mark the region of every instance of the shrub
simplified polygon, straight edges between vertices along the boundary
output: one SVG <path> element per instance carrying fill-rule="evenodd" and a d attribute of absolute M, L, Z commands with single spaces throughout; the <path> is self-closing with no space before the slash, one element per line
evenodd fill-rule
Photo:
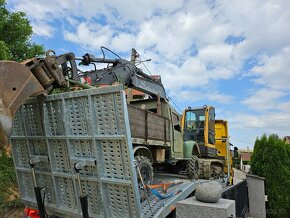
<path fill-rule="evenodd" d="M 255 143 L 254 150 L 251 160 L 251 167 L 253 174 L 260 176 L 265 178 L 265 191 L 268 196 L 267 213 L 267 217 L 287 217 L 290 212 L 290 149 L 290 145 L 283 142 L 277 135 L 273 134 L 268 137 L 264 134 L 260 139 L 258 138 Z"/>

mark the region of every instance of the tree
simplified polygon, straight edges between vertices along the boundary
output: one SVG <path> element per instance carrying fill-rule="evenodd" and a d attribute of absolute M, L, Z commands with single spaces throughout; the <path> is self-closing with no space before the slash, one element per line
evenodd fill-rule
<path fill-rule="evenodd" d="M 258 138 L 255 143 L 254 150 L 251 161 L 251 168 L 254 174 L 265 178 L 265 184 L 266 194 L 268 195 L 267 216 L 270 217 L 287 217 L 290 212 L 290 149 L 290 145 L 283 142 L 277 135 L 273 134 L 268 137 L 264 134 L 260 139 Z"/>
<path fill-rule="evenodd" d="M 31 58 L 44 53 L 44 47 L 31 42 L 31 37 L 33 33 L 32 28 L 24 12 L 10 12 L 6 9 L 6 5 L 5 0 L 0 0 L 0 33 L 1 31 L 0 38 L 0 60 L 8 60 L 21 61 L 26 59 Z"/>

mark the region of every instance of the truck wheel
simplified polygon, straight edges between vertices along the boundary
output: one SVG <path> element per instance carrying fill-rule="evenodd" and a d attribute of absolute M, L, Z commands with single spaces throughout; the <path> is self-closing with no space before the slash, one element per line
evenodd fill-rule
<path fill-rule="evenodd" d="M 148 158 L 143 156 L 139 156 L 139 155 L 135 157 L 136 163 L 140 170 L 141 175 L 143 179 L 144 185 L 147 185 L 152 184 L 153 180 L 153 169 L 152 164 Z M 138 182 L 140 185 L 141 183 L 140 177 L 137 170 L 137 174 Z"/>
<path fill-rule="evenodd" d="M 199 172 L 199 168 L 198 157 L 194 155 L 193 155 L 191 159 L 192 160 L 187 161 L 186 169 L 187 177 L 190 179 L 198 179 Z"/>

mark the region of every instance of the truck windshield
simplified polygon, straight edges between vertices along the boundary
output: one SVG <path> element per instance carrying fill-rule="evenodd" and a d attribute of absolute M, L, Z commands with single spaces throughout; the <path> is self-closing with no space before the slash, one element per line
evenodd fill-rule
<path fill-rule="evenodd" d="M 205 114 L 205 110 L 203 109 L 198 109 L 196 110 L 188 110 L 185 115 L 184 135 L 184 139 L 185 141 L 192 140 L 197 141 L 197 143 L 201 143 L 204 142 L 204 130 Z"/>

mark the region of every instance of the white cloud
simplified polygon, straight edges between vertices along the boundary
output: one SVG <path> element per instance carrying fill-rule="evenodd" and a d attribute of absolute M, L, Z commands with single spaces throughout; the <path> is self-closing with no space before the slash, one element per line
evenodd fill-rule
<path fill-rule="evenodd" d="M 134 20 L 134 22 L 142 21 L 151 17 L 155 14 L 171 13 L 177 10 L 183 6 L 184 1 L 179 0 L 169 3 L 165 0 L 156 1 L 154 0 L 143 1 L 125 0 L 120 3 L 120 1 L 116 0 L 107 1 L 103 0 L 96 1 L 86 0 L 78 1 L 80 0 L 61 0 L 63 1 L 53 0 L 49 1 L 43 0 L 32 0 L 28 1 L 24 0 L 11 0 L 15 10 L 28 12 L 29 17 L 39 20 L 44 20 L 49 21 L 53 19 L 60 19 L 67 16 L 80 17 L 84 18 L 88 20 L 97 17 L 101 15 L 105 15 L 112 23 L 121 20 L 125 22 Z"/>
<path fill-rule="evenodd" d="M 202 61 L 211 63 L 215 65 L 227 64 L 231 64 L 228 62 L 234 54 L 233 53 L 234 47 L 231 45 L 229 45 L 224 43 L 221 43 L 217 44 L 211 44 L 199 50 L 199 57 Z"/>
<path fill-rule="evenodd" d="M 32 20 L 50 23 L 54 20 L 66 20 L 71 26 L 69 28 L 64 26 L 64 38 L 87 48 L 99 48 L 102 44 L 118 52 L 130 51 L 130 47 L 137 47 L 140 53 L 145 53 L 144 51 L 149 49 L 158 54 L 159 58 L 174 65 L 181 66 L 187 66 L 191 61 L 190 49 L 193 45 L 198 51 L 197 58 L 200 63 L 199 83 L 193 81 L 193 86 L 203 84 L 212 80 L 227 79 L 237 75 L 245 58 L 255 54 L 264 48 L 269 48 L 269 43 L 280 47 L 287 43 L 284 36 L 282 41 L 278 36 L 290 34 L 289 30 L 282 28 L 288 20 L 290 13 L 283 9 L 288 5 L 282 2 L 270 1 L 265 4 L 263 1 L 249 2 L 232 1 L 226 4 L 222 1 L 217 1 L 210 3 L 203 1 L 175 1 L 169 5 L 163 1 L 148 1 L 144 3 L 130 0 L 124 1 L 120 4 L 115 1 L 101 1 L 95 2 L 86 0 L 82 1 L 62 1 L 57 3 L 53 1 L 43 8 L 44 1 L 28 1 L 14 1 L 14 9 L 26 11 Z M 246 39 L 238 45 L 228 45 L 224 41 L 228 35 L 243 35 Z M 49 28 L 41 29 L 36 25 L 36 34 L 51 36 L 52 32 Z M 175 71 L 171 76 L 181 81 L 179 72 Z M 84 17 L 85 21 L 77 22 L 77 17 Z M 107 25 L 102 25 L 97 23 L 100 18 Z M 189 74 L 196 77 L 192 70 Z M 275 36 L 270 32 L 275 29 Z M 275 22 L 268 22 L 274 18 Z M 192 68 L 197 69 L 195 63 Z M 175 70 L 184 70 L 179 67 Z"/>
<path fill-rule="evenodd" d="M 225 113 L 225 116 L 229 122 L 229 133 L 231 137 L 231 142 L 236 146 L 241 148 L 245 148 L 248 146 L 251 148 L 253 148 L 256 138 L 260 137 L 264 134 L 277 134 L 282 137 L 288 135 L 289 135 L 290 123 L 290 112 L 289 107 L 287 111 L 281 111 L 273 110 L 270 112 L 255 114 L 242 113 L 233 111 Z"/>
<path fill-rule="evenodd" d="M 266 124 L 264 120 L 260 119 L 260 116 L 251 115 L 247 114 L 235 114 L 234 118 L 231 123 L 232 126 L 237 125 L 237 127 L 241 129 L 246 128 L 250 129 L 254 128 L 261 128 L 266 126 Z"/>
<path fill-rule="evenodd" d="M 64 38 L 69 41 L 81 44 L 82 45 L 90 49 L 88 50 L 98 49 L 103 45 L 107 46 L 110 42 L 111 37 L 113 33 L 110 28 L 109 26 L 102 26 L 98 24 L 94 24 L 94 25 L 83 22 L 77 26 L 77 30 L 74 33 L 66 31 L 64 33 Z"/>
<path fill-rule="evenodd" d="M 176 98 L 178 103 L 186 103 L 191 104 L 194 102 L 203 100 L 204 102 L 211 101 L 219 102 L 223 104 L 229 104 L 233 102 L 234 98 L 233 96 L 223 94 L 217 91 L 212 91 L 208 90 L 206 91 L 202 89 L 198 90 L 198 89 L 191 90 L 187 89 L 189 90 L 181 90 L 177 92 L 172 92 L 170 96 Z"/>
<path fill-rule="evenodd" d="M 219 6 L 230 27 L 233 32 L 242 33 L 247 39 L 239 45 L 239 51 L 241 56 L 248 56 L 255 55 L 256 52 L 263 51 L 273 52 L 286 46 L 289 45 L 290 39 L 290 33 L 288 28 L 287 28 L 290 17 L 290 1 L 276 0 L 264 1 L 232 1 L 225 4 L 223 1 L 218 1 L 220 2 Z"/>
<path fill-rule="evenodd" d="M 230 95 L 223 94 L 217 91 L 212 92 L 208 93 L 208 99 L 212 101 L 217 102 L 224 104 L 229 104 L 233 102 L 234 97 Z"/>
<path fill-rule="evenodd" d="M 260 65 L 253 68 L 252 72 L 259 77 L 259 78 L 255 80 L 257 83 L 266 85 L 266 86 L 280 90 L 290 90 L 290 47 L 284 47 L 281 51 L 275 52 L 277 53 L 271 56 L 267 55 L 266 55 L 262 57 Z M 290 42 L 289 45 L 290 46 Z"/>
<path fill-rule="evenodd" d="M 254 110 L 260 111 L 267 110 L 271 109 L 276 108 L 279 98 L 286 95 L 286 93 L 281 91 L 274 90 L 267 88 L 261 88 L 263 89 L 255 90 L 255 93 L 246 99 L 241 102 L 246 105 L 250 108 Z"/>
<path fill-rule="evenodd" d="M 284 112 L 290 111 L 290 101 L 285 101 L 287 102 L 282 102 L 277 104 L 276 107 L 278 109 Z"/>
<path fill-rule="evenodd" d="M 122 52 L 128 52 L 128 48 L 133 48 L 135 44 L 135 36 L 131 34 L 127 33 L 121 33 L 117 35 L 117 36 L 112 39 L 111 44 L 111 49 L 116 50 Z"/>
<path fill-rule="evenodd" d="M 109 1 L 101 0 L 97 2 L 89 0 L 80 1 L 76 0 L 49 1 L 39 0 L 11 0 L 14 9 L 26 12 L 32 23 L 35 33 L 40 36 L 52 37 L 55 32 L 54 20 L 62 23 L 63 35 L 64 39 L 74 43 L 90 51 L 95 50 L 103 45 L 117 52 L 129 52 L 131 47 L 135 47 L 141 55 L 142 59 L 152 58 L 152 62 L 146 63 L 152 73 L 162 75 L 162 80 L 169 94 L 191 103 L 203 100 L 236 104 L 235 112 L 225 109 L 225 117 L 229 119 L 234 129 L 233 133 L 238 132 L 240 136 L 247 137 L 242 131 L 247 131 L 253 141 L 255 137 L 252 133 L 259 134 L 263 132 L 276 131 L 281 134 L 289 131 L 290 103 L 289 95 L 290 87 L 290 32 L 289 28 L 290 12 L 290 1 L 280 0 L 246 0 L 242 1 L 236 0 L 226 2 L 222 0 L 210 1 L 193 0 L 175 1 L 170 2 L 163 0 L 157 1 L 153 0 L 141 1 L 125 0 L 121 2 L 116 0 Z M 243 80 L 247 79 L 252 91 L 247 98 L 239 96 L 232 97 L 236 93 L 223 93 L 216 83 L 229 79 L 239 79 L 240 74 L 247 75 Z M 243 67 L 245 60 L 251 60 L 254 56 L 258 64 L 251 69 L 245 71 Z M 226 44 L 225 39 L 229 36 L 243 36 L 243 40 L 236 44 Z M 259 115 L 253 115 L 252 111 L 245 113 L 249 110 L 259 111 Z"/>
<path fill-rule="evenodd" d="M 53 36 L 55 29 L 55 28 L 45 23 L 39 22 L 41 23 L 34 23 L 33 21 L 32 25 L 34 34 L 48 38 L 54 37 Z"/>

